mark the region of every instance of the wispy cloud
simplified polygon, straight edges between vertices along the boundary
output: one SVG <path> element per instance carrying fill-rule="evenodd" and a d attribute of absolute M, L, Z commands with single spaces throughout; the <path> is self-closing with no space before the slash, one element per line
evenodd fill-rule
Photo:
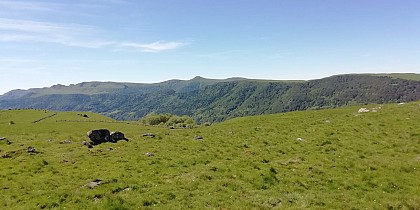
<path fill-rule="evenodd" d="M 144 44 L 140 43 L 123 43 L 118 46 L 122 48 L 135 49 L 139 50 L 143 52 L 160 52 L 169 50 L 173 50 L 179 48 L 188 44 L 189 43 L 183 42 L 179 42 L 173 41 L 171 42 L 160 41 L 156 42 Z"/>
<path fill-rule="evenodd" d="M 0 37 L 0 41 L 5 42 L 33 42 L 54 43 L 69 46 L 91 48 L 97 48 L 113 44 L 113 42 L 90 37 L 95 33 L 96 29 L 90 26 L 73 24 L 69 25 L 63 24 L 57 24 L 48 22 L 30 21 L 26 20 L 8 19 L 0 18 Z"/>
<path fill-rule="evenodd" d="M 120 41 L 106 40 L 98 38 L 97 35 L 103 31 L 93 26 L 77 24 L 61 24 L 50 22 L 35 21 L 29 20 L 16 19 L 0 18 L 0 42 L 24 42 L 47 43 L 52 43 L 67 46 L 87 48 L 99 48 L 107 46 L 118 49 L 126 49 L 144 52 L 155 52 L 153 53 L 177 49 L 188 44 L 187 42 L 171 41 L 160 41 L 149 43 L 140 43 Z"/>
<path fill-rule="evenodd" d="M 68 36 L 50 36 L 44 37 L 31 35 L 21 34 L 1 34 L 0 37 L 0 41 L 3 42 L 26 42 L 47 43 L 51 43 L 74 47 L 91 48 L 98 48 L 114 44 L 114 43 L 110 41 L 92 40 L 84 40 L 76 39 L 72 37 Z"/>
<path fill-rule="evenodd" d="M 4 0 L 0 0 L 0 7 L 4 9 L 21 10 L 41 11 L 48 11 L 52 10 L 51 6 L 52 4 L 43 3 L 30 1 L 16 1 Z"/>
<path fill-rule="evenodd" d="M 23 32 L 44 33 L 84 33 L 89 31 L 94 29 L 91 27 L 84 25 L 73 24 L 71 25 L 58 24 L 47 22 L 32 21 L 15 19 L 10 19 L 0 18 L 0 30 L 19 31 Z"/>

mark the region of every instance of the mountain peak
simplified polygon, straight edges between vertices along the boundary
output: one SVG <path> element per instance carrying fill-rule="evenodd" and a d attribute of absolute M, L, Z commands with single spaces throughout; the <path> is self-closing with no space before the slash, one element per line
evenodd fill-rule
<path fill-rule="evenodd" d="M 206 80 L 206 78 L 200 76 L 196 76 L 192 79 L 190 80 Z"/>

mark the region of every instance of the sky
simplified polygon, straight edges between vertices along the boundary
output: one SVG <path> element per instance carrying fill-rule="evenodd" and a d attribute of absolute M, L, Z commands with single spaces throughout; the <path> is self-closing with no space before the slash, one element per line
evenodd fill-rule
<path fill-rule="evenodd" d="M 89 81 L 106 81 L 151 83 L 174 79 L 190 79 L 196 76 L 219 79 L 233 77 L 280 80 L 299 79 L 307 80 L 348 73 L 393 73 L 403 72 L 420 73 L 420 0 L 414 0 L 74 0 L 70 1 L 54 0 L 0 0 L 0 94 L 15 89 L 48 87 L 57 84 L 66 85 Z"/>

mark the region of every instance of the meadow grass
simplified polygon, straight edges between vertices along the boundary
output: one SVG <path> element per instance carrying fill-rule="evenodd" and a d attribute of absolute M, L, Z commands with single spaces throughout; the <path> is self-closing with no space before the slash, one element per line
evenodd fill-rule
<path fill-rule="evenodd" d="M 137 122 L 119 122 L 94 113 L 72 112 L 58 112 L 38 110 L 20 110 L 0 111 L 0 137 L 6 137 L 0 144 L 0 184 L 1 190 L 0 209 L 150 209 L 272 209 L 420 209 L 420 102 L 403 104 L 365 105 L 370 112 L 358 113 L 360 106 L 326 110 L 316 110 L 237 118 L 222 123 L 191 129 L 171 129 L 141 125 Z M 87 140 L 86 131 L 100 128 L 123 132 L 129 140 L 102 144 L 90 149 L 80 143 Z M 98 179 L 103 182 L 92 189 L 85 184 Z M 26 153 L 27 146 L 35 146 L 36 153 Z M 156 138 L 142 137 L 143 133 L 155 133 Z M 193 140 L 196 135 L 202 136 L 203 140 Z M 148 157 L 145 152 L 154 153 Z M 68 139 L 72 143 L 63 143 Z"/>

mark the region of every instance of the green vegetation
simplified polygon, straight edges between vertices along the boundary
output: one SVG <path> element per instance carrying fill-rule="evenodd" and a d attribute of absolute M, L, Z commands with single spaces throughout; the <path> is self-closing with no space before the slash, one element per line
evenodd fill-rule
<path fill-rule="evenodd" d="M 170 129 L 153 126 L 144 126 L 137 122 L 116 121 L 94 113 L 23 110 L 0 111 L 0 137 L 7 138 L 0 141 L 0 182 L 1 190 L 0 209 L 7 209 L 193 209 L 337 209 L 420 209 L 420 106 L 419 101 L 413 103 L 380 105 L 374 104 L 362 106 L 371 111 L 359 113 L 360 105 L 335 109 L 302 111 L 279 114 L 237 118 L 218 124 L 191 129 Z M 86 131 L 100 128 L 124 132 L 129 142 L 105 143 L 90 149 L 80 143 L 87 140 Z M 86 184 L 101 179 L 100 185 L 91 188 Z M 36 152 L 29 153 L 25 150 L 30 146 L 36 147 Z M 143 133 L 154 133 L 156 137 L 144 137 Z M 201 140 L 194 140 L 195 135 L 203 136 Z"/>
<path fill-rule="evenodd" d="M 275 81 L 253 80 L 234 78 L 226 80 L 210 80 L 198 77 L 188 81 L 174 80 L 156 84 L 101 83 L 96 82 L 79 84 L 67 87 L 63 86 L 25 91 L 13 91 L 0 97 L 0 109 L 19 108 L 32 108 L 67 111 L 89 111 L 102 114 L 120 120 L 137 120 L 152 112 L 159 114 L 170 113 L 181 116 L 185 115 L 192 116 L 198 124 L 206 122 L 219 122 L 236 117 L 278 113 L 301 110 L 320 109 L 370 103 L 384 103 L 407 102 L 420 100 L 420 81 L 400 79 L 387 76 L 355 75 L 339 75 L 317 80 L 305 81 Z M 413 78 L 417 75 L 407 75 L 407 77 Z"/>
<path fill-rule="evenodd" d="M 411 80 L 420 81 L 420 74 L 410 73 L 393 73 L 389 74 L 373 74 L 373 76 L 381 76 L 395 78 L 400 79 Z"/>
<path fill-rule="evenodd" d="M 190 117 L 185 115 L 183 116 L 179 116 L 168 113 L 164 114 L 149 113 L 149 114 L 144 117 L 141 121 L 144 125 L 150 125 L 155 126 L 155 125 L 171 127 L 175 127 L 184 128 L 186 127 L 191 128 L 195 126 L 195 124 L 194 119 Z"/>

